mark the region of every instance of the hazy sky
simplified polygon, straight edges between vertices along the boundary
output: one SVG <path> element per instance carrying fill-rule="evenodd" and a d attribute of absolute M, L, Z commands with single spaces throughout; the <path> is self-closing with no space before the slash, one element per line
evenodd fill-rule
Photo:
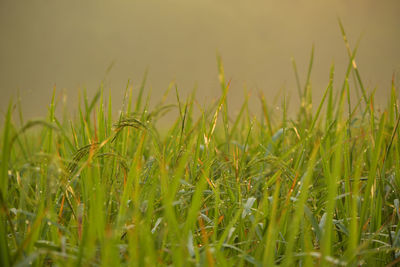
<path fill-rule="evenodd" d="M 158 100 L 160 95 L 172 80 L 176 80 L 180 93 L 185 96 L 197 85 L 198 99 L 204 103 L 219 96 L 216 61 L 216 50 L 220 53 L 224 62 L 227 79 L 231 79 L 230 100 L 234 108 L 243 98 L 244 84 L 253 94 L 252 98 L 256 101 L 257 90 L 262 90 L 270 103 L 283 87 L 291 96 L 292 102 L 296 104 L 297 92 L 290 59 L 292 55 L 296 60 L 303 83 L 311 47 L 315 44 L 315 61 L 312 83 L 316 98 L 321 95 L 327 84 L 330 64 L 334 62 L 337 69 L 337 85 L 341 84 L 344 70 L 348 60 L 336 17 L 342 18 L 352 46 L 361 37 L 357 61 L 364 83 L 371 89 L 377 87 L 381 98 L 388 92 L 393 71 L 400 74 L 400 0 L 336 0 L 332 1 L 302 0 L 259 1 L 215 0 L 110 1 L 10 0 L 0 0 L 0 111 L 4 111 L 10 97 L 20 92 L 25 113 L 30 117 L 46 113 L 54 85 L 67 93 L 69 106 L 74 106 L 80 88 L 87 88 L 92 95 L 104 78 L 107 92 L 111 87 L 115 105 L 120 105 L 127 79 L 131 79 L 136 89 L 146 68 L 149 68 L 148 91 L 151 87 L 154 100 Z M 116 63 L 106 77 L 106 70 L 112 62 Z"/>

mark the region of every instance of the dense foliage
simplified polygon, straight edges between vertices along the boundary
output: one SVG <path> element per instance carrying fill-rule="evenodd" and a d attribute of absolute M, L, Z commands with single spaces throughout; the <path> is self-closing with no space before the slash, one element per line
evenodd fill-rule
<path fill-rule="evenodd" d="M 121 116 L 113 121 L 111 99 L 104 100 L 102 87 L 90 102 L 85 96 L 74 119 L 55 117 L 56 104 L 54 94 L 47 119 L 24 122 L 18 105 L 10 105 L 4 121 L 1 149 L 0 184 L 0 253 L 2 266 L 18 265 L 117 266 L 191 265 L 250 266 L 294 265 L 309 266 L 322 265 L 377 266 L 394 265 L 400 261 L 400 167 L 399 104 L 394 83 L 385 109 L 379 113 L 374 107 L 374 93 L 368 94 L 363 85 L 354 60 L 355 51 L 349 50 L 349 64 L 344 83 L 334 87 L 334 66 L 330 71 L 331 78 L 322 99 L 313 109 L 310 82 L 311 62 L 305 86 L 299 88 L 301 105 L 295 119 L 288 118 L 286 99 L 282 102 L 281 114 L 276 114 L 260 94 L 262 116 L 251 116 L 246 98 L 237 116 L 231 117 L 227 106 L 228 85 L 225 80 L 222 64 L 218 61 L 222 96 L 218 101 L 195 117 L 195 93 L 183 101 L 176 92 L 177 105 L 167 105 L 162 101 L 151 110 L 143 97 L 144 81 L 135 99 L 128 89 Z M 155 122 L 171 109 L 178 109 L 179 115 L 168 130 L 161 132 Z M 349 99 L 352 89 L 360 94 L 360 99 Z M 355 80 L 354 86 L 350 86 L 348 79 L 353 72 Z"/>

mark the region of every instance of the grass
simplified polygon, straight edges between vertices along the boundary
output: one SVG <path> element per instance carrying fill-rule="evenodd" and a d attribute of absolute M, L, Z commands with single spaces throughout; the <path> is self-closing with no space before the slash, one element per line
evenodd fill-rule
<path fill-rule="evenodd" d="M 20 104 L 9 103 L 2 132 L 0 175 L 0 247 L 1 265 L 68 266 L 154 266 L 158 265 L 191 266 L 271 266 L 275 265 L 328 266 L 394 266 L 400 262 L 400 169 L 399 102 L 393 81 L 387 106 L 381 113 L 374 107 L 374 93 L 368 95 L 354 60 L 357 49 L 351 50 L 342 26 L 341 27 L 349 57 L 349 63 L 342 86 L 334 90 L 334 65 L 330 71 L 330 80 L 321 101 L 312 109 L 310 78 L 314 56 L 312 51 L 305 85 L 301 87 L 296 65 L 293 61 L 301 104 L 294 120 L 287 117 L 286 99 L 282 105 L 282 115 L 274 113 L 260 93 L 261 117 L 251 116 L 246 98 L 236 118 L 229 116 L 227 101 L 229 85 L 225 80 L 222 60 L 217 60 L 222 97 L 195 117 L 195 93 L 183 100 L 176 89 L 177 105 L 167 105 L 162 101 L 153 108 L 149 108 L 149 97 L 144 98 L 146 74 L 135 100 L 128 83 L 122 112 L 116 120 L 112 118 L 111 97 L 106 98 L 102 87 L 90 101 L 85 94 L 73 119 L 56 117 L 56 93 L 52 96 L 47 119 L 24 122 Z M 179 114 L 168 130 L 161 133 L 155 123 L 170 109 L 177 109 Z M 362 97 L 350 100 L 350 93 L 355 89 Z M 353 72 L 355 79 L 354 87 L 348 83 Z M 270 119 L 279 115 L 280 121 Z M 172 91 L 172 84 L 164 95 Z"/>

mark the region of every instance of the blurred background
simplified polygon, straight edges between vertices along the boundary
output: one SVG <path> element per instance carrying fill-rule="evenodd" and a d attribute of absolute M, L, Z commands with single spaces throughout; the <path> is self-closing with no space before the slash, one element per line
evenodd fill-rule
<path fill-rule="evenodd" d="M 237 110 L 243 99 L 245 87 L 252 94 L 250 103 L 258 103 L 257 95 L 259 90 L 264 93 L 270 105 L 280 105 L 280 100 L 274 101 L 285 94 L 291 98 L 291 110 L 299 103 L 291 56 L 296 60 L 302 84 L 304 84 L 312 45 L 315 44 L 315 61 L 311 78 L 314 98 L 319 100 L 329 80 L 329 70 L 332 63 L 336 66 L 336 87 L 341 86 L 348 59 L 337 18 L 341 17 L 352 47 L 361 39 L 356 61 L 365 85 L 371 91 L 376 88 L 378 101 L 384 101 L 389 91 L 393 73 L 400 73 L 400 0 L 332 0 L 328 1 L 302 0 L 259 1 L 217 0 L 190 1 L 186 0 L 107 1 L 47 0 L 25 1 L 0 0 L 0 111 L 3 115 L 11 96 L 15 100 L 19 91 L 26 117 L 34 117 L 46 114 L 54 85 L 60 97 L 64 91 L 71 111 L 76 106 L 79 92 L 86 87 L 89 95 L 93 95 L 103 80 L 107 94 L 111 89 L 115 111 L 120 108 L 128 78 L 134 89 L 138 88 L 145 70 L 149 70 L 146 92 L 151 90 L 153 103 L 158 101 L 171 81 L 176 81 L 182 99 L 186 97 L 196 86 L 198 102 L 205 105 L 220 95 L 217 72 L 216 55 L 218 50 L 223 60 L 227 79 L 232 81 L 229 96 L 230 110 Z"/>

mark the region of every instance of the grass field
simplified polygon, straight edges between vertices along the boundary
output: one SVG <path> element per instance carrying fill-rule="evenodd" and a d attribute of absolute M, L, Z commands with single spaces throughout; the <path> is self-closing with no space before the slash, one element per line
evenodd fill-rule
<path fill-rule="evenodd" d="M 194 92 L 186 99 L 181 98 L 172 86 L 165 93 L 176 94 L 176 105 L 166 105 L 163 101 L 150 110 L 144 91 L 145 81 L 136 95 L 128 89 L 120 117 L 112 119 L 111 99 L 100 89 L 93 99 L 83 98 L 72 118 L 55 116 L 57 103 L 53 94 L 47 118 L 24 122 L 20 104 L 10 103 L 2 129 L 0 179 L 0 248 L 1 266 L 98 266 L 154 266 L 159 265 L 192 266 L 301 266 L 394 266 L 400 262 L 400 165 L 399 104 L 394 83 L 390 91 L 387 106 L 378 111 L 374 104 L 374 93 L 369 93 L 364 87 L 354 60 L 357 49 L 351 50 L 345 37 L 350 62 L 343 82 L 334 79 L 334 65 L 330 71 L 330 80 L 319 103 L 312 103 L 310 80 L 313 55 L 304 86 L 298 83 L 301 104 L 295 117 L 287 116 L 287 101 L 283 99 L 279 115 L 270 107 L 260 93 L 260 114 L 251 115 L 246 98 L 236 118 L 228 116 L 229 83 L 225 80 L 222 62 L 217 59 L 222 94 L 219 100 L 203 110 L 196 105 Z M 167 130 L 157 129 L 156 122 L 172 108 L 180 113 Z M 359 99 L 350 99 L 350 92 L 357 92 Z M 299 77 L 294 63 L 295 76 Z"/>

